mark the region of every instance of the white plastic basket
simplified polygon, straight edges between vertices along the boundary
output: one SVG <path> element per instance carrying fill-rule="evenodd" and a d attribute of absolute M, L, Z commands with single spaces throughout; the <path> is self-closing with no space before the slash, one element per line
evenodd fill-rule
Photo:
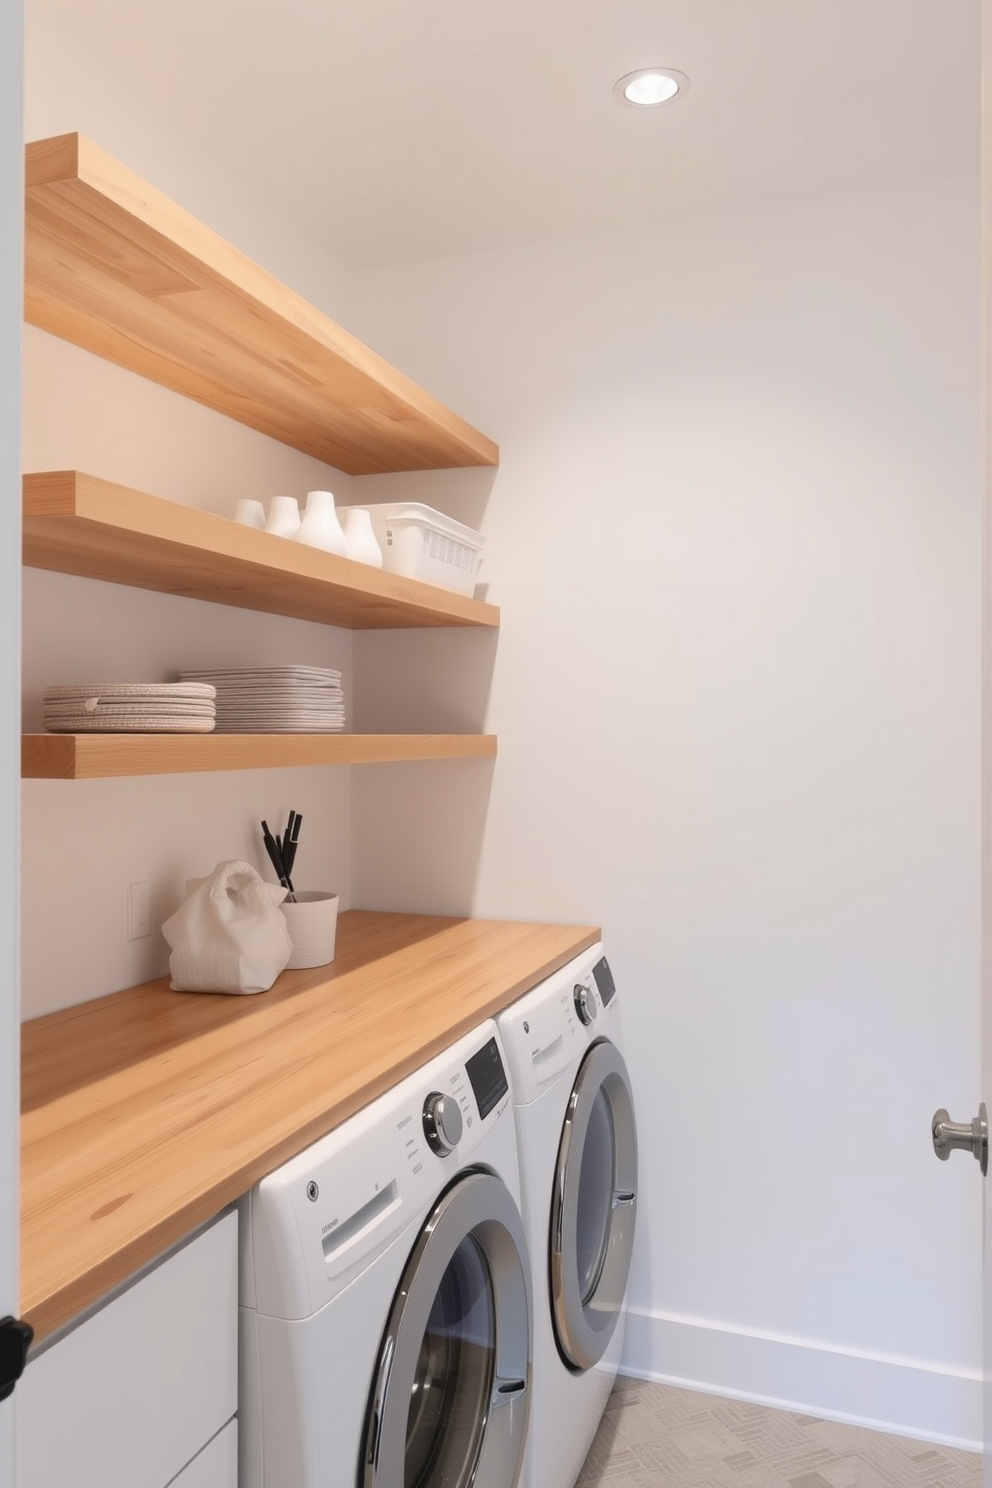
<path fill-rule="evenodd" d="M 367 505 L 376 538 L 382 551 L 384 568 L 388 571 L 436 585 L 468 597 L 472 596 L 485 538 L 480 533 L 425 505 L 417 503 L 385 503 Z"/>

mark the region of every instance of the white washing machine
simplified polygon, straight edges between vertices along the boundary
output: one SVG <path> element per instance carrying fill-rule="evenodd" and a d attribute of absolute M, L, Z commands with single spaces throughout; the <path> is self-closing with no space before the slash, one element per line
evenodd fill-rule
<path fill-rule="evenodd" d="M 632 1093 L 622 1050 L 618 993 L 601 943 L 520 999 L 497 1019 L 509 1065 L 521 1169 L 522 1209 L 534 1280 L 534 1366 L 530 1426 L 522 1482 L 525 1488 L 572 1488 L 595 1434 L 618 1368 L 623 1344 L 623 1312 L 636 1217 L 637 1145 Z"/>
<path fill-rule="evenodd" d="M 261 1182 L 243 1201 L 240 1330 L 240 1488 L 503 1488 L 514 1488 L 520 1474 L 530 1401 L 532 1318 L 530 1269 L 520 1211 L 517 1149 L 506 1067 L 495 1024 L 490 1021 Z"/>

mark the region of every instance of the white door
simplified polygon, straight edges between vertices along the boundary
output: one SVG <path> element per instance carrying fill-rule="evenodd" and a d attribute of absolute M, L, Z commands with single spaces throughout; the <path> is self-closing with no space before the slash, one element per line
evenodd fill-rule
<path fill-rule="evenodd" d="M 18 989 L 18 831 L 20 756 L 20 353 L 22 309 L 23 127 L 23 0 L 0 0 L 0 1318 L 17 1312 L 17 1251 L 18 1217 L 17 1150 L 19 1087 Z M 13 1400 L 0 1404 L 0 1488 L 14 1488 Z"/>

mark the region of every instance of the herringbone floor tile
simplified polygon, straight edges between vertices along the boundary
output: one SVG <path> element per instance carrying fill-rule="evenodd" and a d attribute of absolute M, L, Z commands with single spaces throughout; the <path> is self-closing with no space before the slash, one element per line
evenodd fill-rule
<path fill-rule="evenodd" d="M 777 1410 L 625 1378 L 618 1380 L 576 1488 L 981 1488 L 981 1459 L 977 1455 Z"/>

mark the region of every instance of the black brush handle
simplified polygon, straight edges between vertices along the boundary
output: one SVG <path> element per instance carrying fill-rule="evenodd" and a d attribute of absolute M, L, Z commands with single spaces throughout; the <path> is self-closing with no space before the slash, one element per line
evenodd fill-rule
<path fill-rule="evenodd" d="M 290 898 L 295 902 L 295 893 L 280 851 L 277 840 L 272 837 L 266 821 L 261 822 L 265 848 L 281 885 L 288 890 Z"/>
<path fill-rule="evenodd" d="M 292 872 L 297 852 L 300 828 L 302 823 L 302 815 L 291 813 L 293 817 L 292 830 L 287 826 L 286 843 L 286 856 L 287 871 Z"/>

